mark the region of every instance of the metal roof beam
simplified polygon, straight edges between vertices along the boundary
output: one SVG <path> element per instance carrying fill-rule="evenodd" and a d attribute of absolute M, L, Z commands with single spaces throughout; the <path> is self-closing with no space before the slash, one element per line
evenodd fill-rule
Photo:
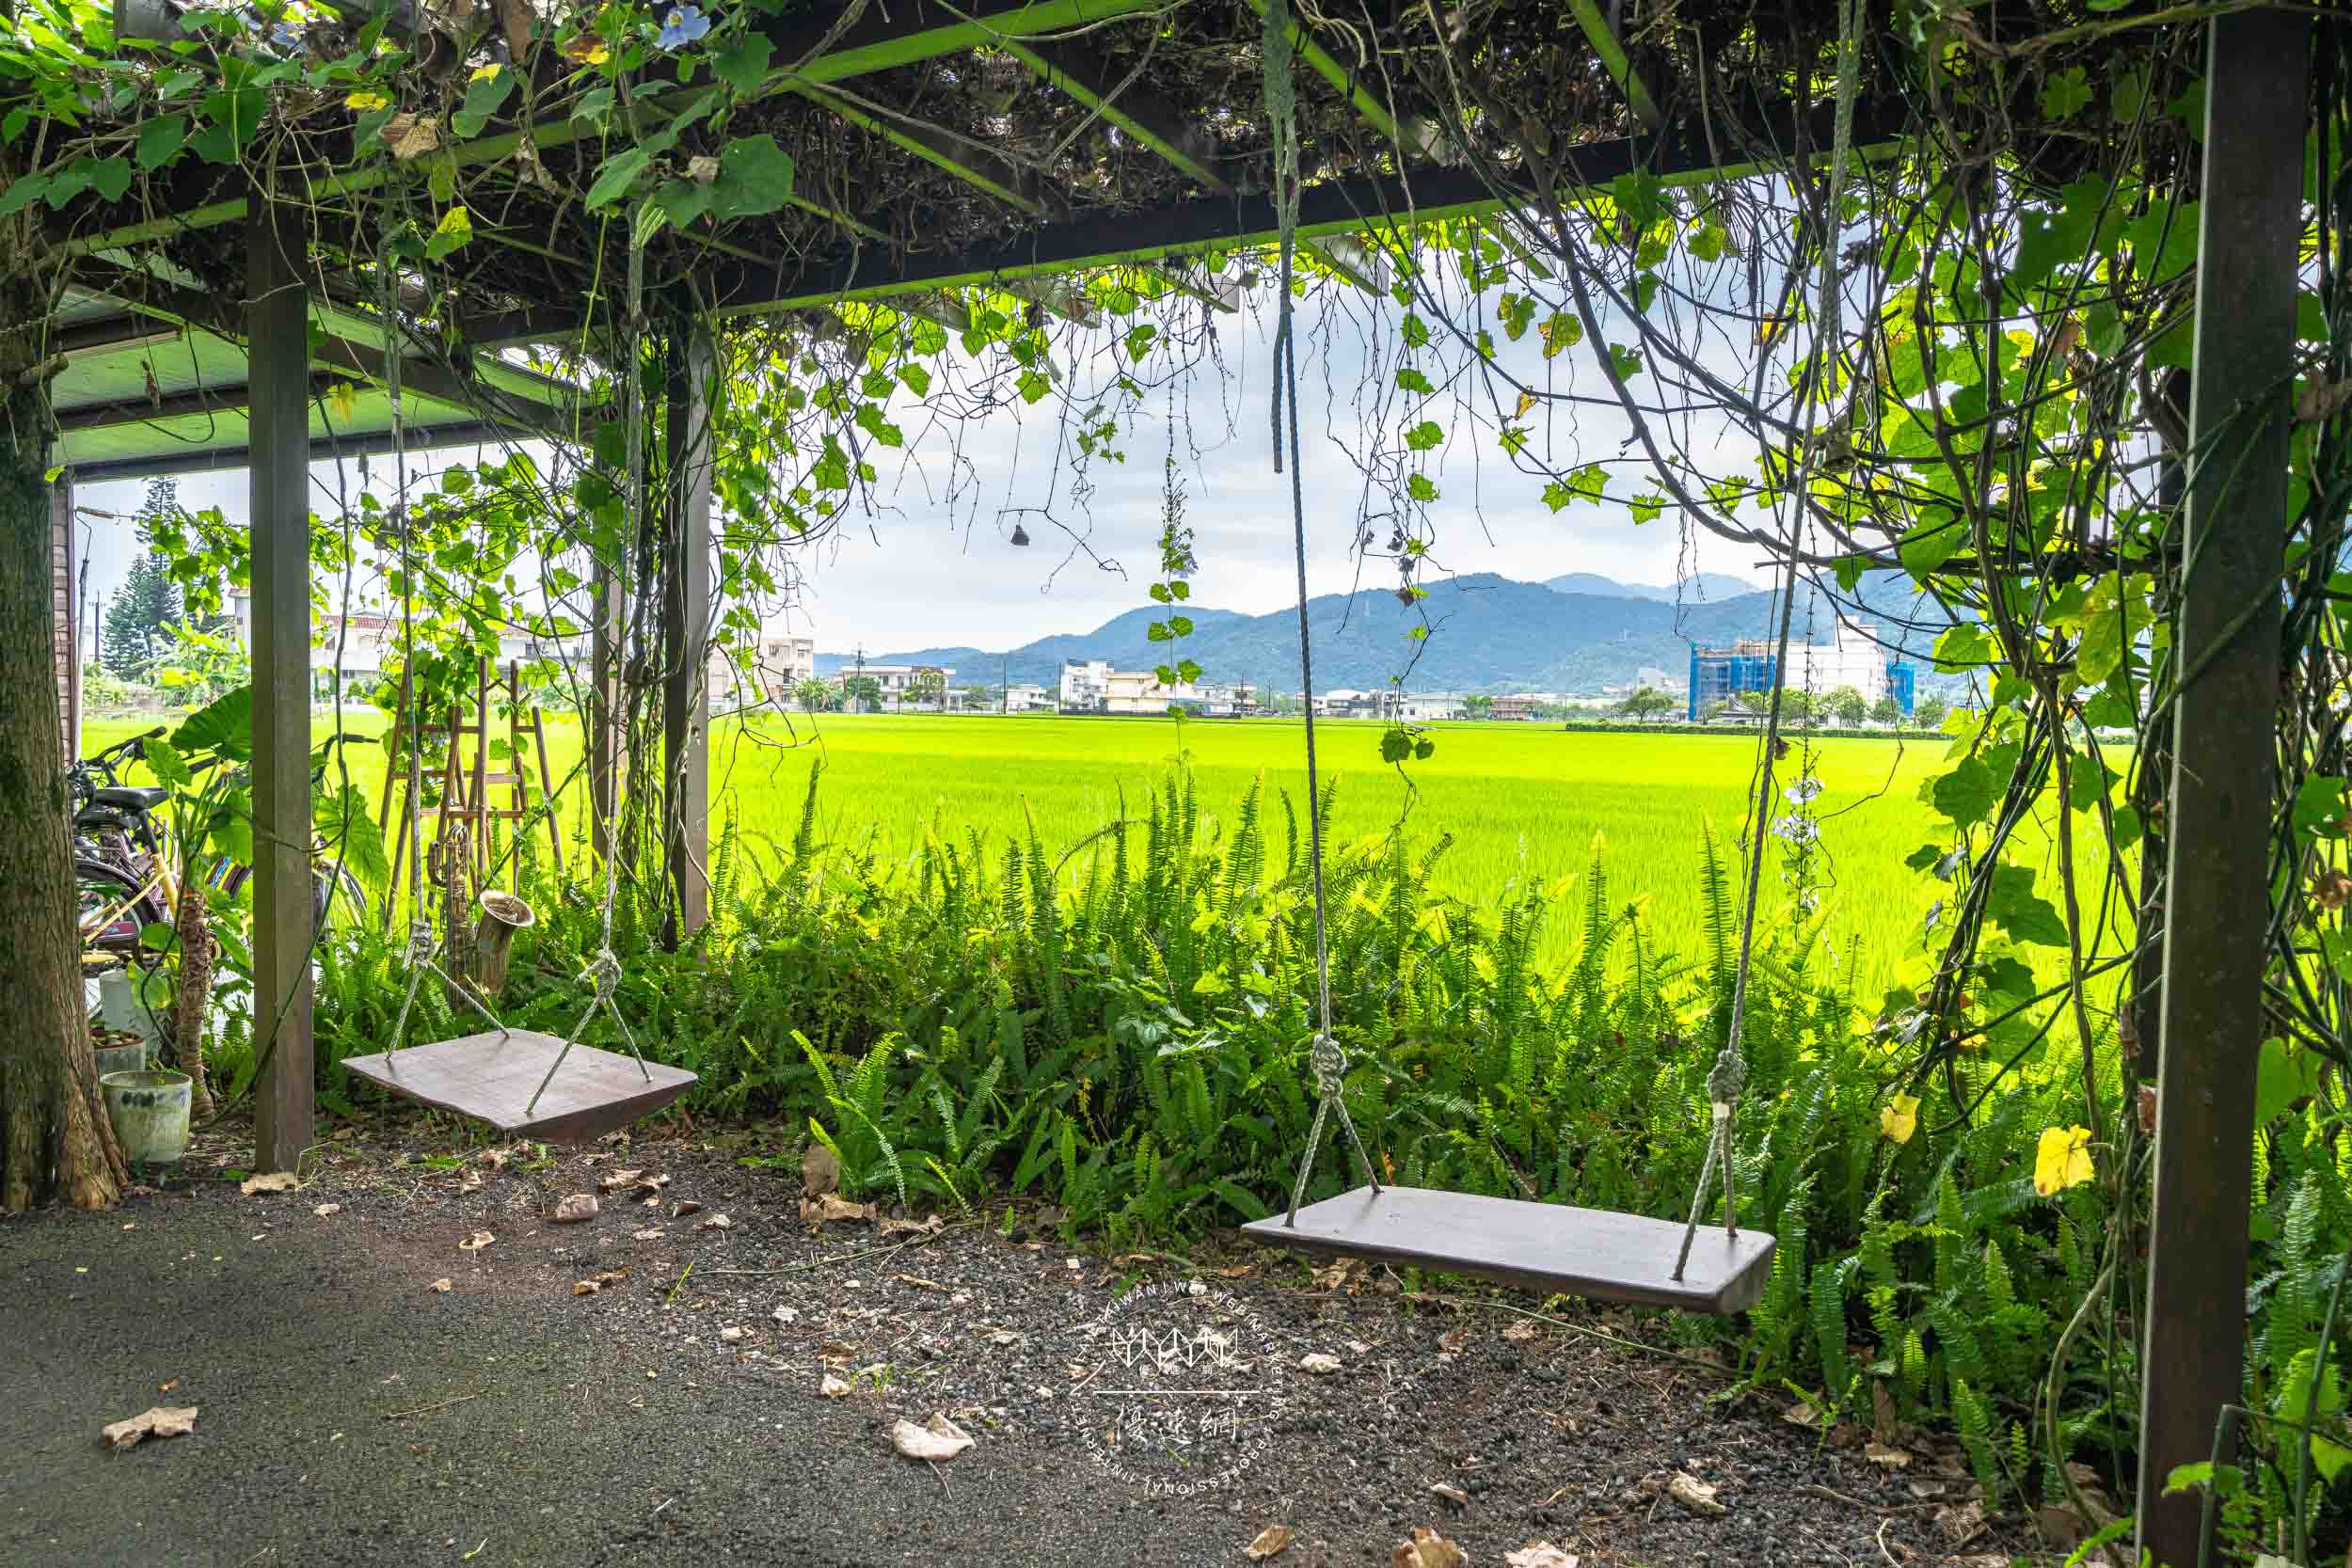
<path fill-rule="evenodd" d="M 242 470 L 250 465 L 250 447 L 243 446 L 194 450 L 146 456 L 67 464 L 76 482 L 85 484 L 202 472 Z M 403 445 L 409 453 L 453 447 L 499 445 L 516 439 L 514 432 L 480 420 L 445 424 L 412 424 L 406 429 Z M 312 436 L 309 461 L 320 463 L 389 453 L 394 445 L 389 432 Z"/>
<path fill-rule="evenodd" d="M 1635 118 L 1647 128 L 1660 124 L 1661 110 L 1645 83 L 1633 67 L 1627 51 L 1595 0 L 1567 0 L 1569 8 L 1608 73 L 1625 94 Z"/>

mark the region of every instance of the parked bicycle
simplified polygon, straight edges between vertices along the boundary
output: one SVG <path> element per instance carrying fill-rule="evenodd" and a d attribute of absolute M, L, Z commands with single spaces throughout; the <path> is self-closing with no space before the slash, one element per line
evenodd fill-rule
<path fill-rule="evenodd" d="M 80 933 L 87 969 L 100 970 L 153 957 L 143 937 L 151 927 L 169 924 L 180 892 L 172 869 L 178 863 L 164 809 L 172 793 L 166 787 L 124 785 L 121 774 L 142 758 L 145 742 L 165 736 L 161 727 L 118 743 L 74 764 L 67 772 L 72 799 Z M 335 923 L 361 921 L 367 913 L 367 897 L 357 879 L 321 845 L 313 846 L 313 934 Z M 251 866 L 223 855 L 203 869 L 207 884 L 232 898 L 241 894 L 251 877 Z M 369 737 L 333 736 L 312 754 L 312 784 L 323 778 L 334 744 L 366 743 Z M 221 766 L 215 757 L 191 763 L 192 770 Z"/>

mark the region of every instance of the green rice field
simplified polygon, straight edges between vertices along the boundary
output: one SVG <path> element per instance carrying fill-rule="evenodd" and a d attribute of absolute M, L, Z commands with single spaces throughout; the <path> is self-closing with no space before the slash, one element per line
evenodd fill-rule
<path fill-rule="evenodd" d="M 1304 750 L 1298 721 L 1188 721 L 995 716 L 835 715 L 717 725 L 711 756 L 714 814 L 734 818 L 756 860 L 769 859 L 791 834 L 812 766 L 823 761 L 819 832 L 829 843 L 869 845 L 888 859 L 911 860 L 930 828 L 959 839 L 974 826 L 996 847 L 1030 822 L 1056 850 L 1148 809 L 1147 795 L 1181 757 L 1193 768 L 1213 832 L 1257 777 L 1304 802 Z M 1653 937 L 1670 951 L 1695 947 L 1700 907 L 1697 868 L 1704 829 L 1726 846 L 1738 832 L 1756 759 L 1755 737 L 1567 731 L 1551 724 L 1467 723 L 1436 727 L 1436 755 L 1401 774 L 1378 761 L 1376 723 L 1318 724 L 1321 770 L 1338 781 L 1338 842 L 1379 836 L 1402 816 L 1417 846 L 1454 835 L 1436 878 L 1443 890 L 1486 907 L 1511 886 L 1582 878 L 1599 847 L 1615 905 L 1640 900 Z M 1867 985 L 1884 984 L 1919 946 L 1920 918 L 1943 889 L 1901 863 L 1935 828 L 1915 791 L 1942 751 L 1935 743 L 1835 738 L 1815 743 L 1830 928 L 1842 949 L 1850 942 Z M 570 721 L 550 721 L 551 771 L 573 780 L 563 812 L 572 839 L 580 836 L 580 732 Z M 381 784 L 381 754 L 364 746 L 350 752 L 354 777 L 373 804 Z M 139 720 L 92 721 L 86 751 L 139 730 Z M 1788 918 L 1773 867 L 1765 895 L 1766 919 Z M 1556 953 L 1569 945 L 1572 921 L 1555 918 L 1548 945 Z M 355 730 L 380 730 L 373 713 L 353 713 Z"/>

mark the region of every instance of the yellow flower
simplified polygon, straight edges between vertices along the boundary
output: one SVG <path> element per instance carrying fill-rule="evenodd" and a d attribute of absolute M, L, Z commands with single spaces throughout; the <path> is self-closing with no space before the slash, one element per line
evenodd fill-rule
<path fill-rule="evenodd" d="M 356 388 L 351 383 L 338 383 L 327 392 L 327 402 L 337 420 L 347 424 L 356 417 Z"/>
<path fill-rule="evenodd" d="M 2087 1182 L 2093 1179 L 2094 1167 L 2088 1148 L 2091 1134 L 2086 1127 L 2046 1128 L 2041 1137 L 2037 1153 L 2034 1180 L 2037 1193 L 2046 1196 Z"/>
<path fill-rule="evenodd" d="M 360 112 L 373 112 L 389 108 L 390 101 L 385 94 L 370 91 L 355 91 L 346 97 L 346 107 Z"/>
<path fill-rule="evenodd" d="M 1899 1145 L 1907 1144 L 1915 1132 L 1919 1101 L 1917 1097 L 1898 1093 L 1882 1112 L 1881 1128 L 1883 1135 Z"/>
<path fill-rule="evenodd" d="M 493 62 L 477 68 L 470 73 L 469 82 L 495 81 L 502 68 L 500 64 Z"/>

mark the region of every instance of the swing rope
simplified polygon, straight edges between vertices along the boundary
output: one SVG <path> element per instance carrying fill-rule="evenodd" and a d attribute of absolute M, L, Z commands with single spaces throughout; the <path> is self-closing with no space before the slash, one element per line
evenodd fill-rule
<path fill-rule="evenodd" d="M 391 518 L 398 532 L 402 578 L 403 683 L 408 795 L 406 821 L 410 913 L 409 937 L 405 959 L 408 975 L 400 1010 L 385 1055 L 387 1070 L 397 1077 L 397 1059 L 423 977 L 428 971 L 486 1018 L 504 1042 L 512 1034 L 471 987 L 454 982 L 436 960 L 437 941 L 425 908 L 421 820 L 422 814 L 421 733 L 414 705 L 414 599 L 416 565 L 406 491 L 403 364 L 397 311 L 398 271 L 388 249 L 378 258 L 380 298 L 388 347 L 386 377 L 395 483 Z"/>
<path fill-rule="evenodd" d="M 627 439 L 628 528 L 618 553 L 612 598 L 628 605 L 628 567 L 632 546 L 644 525 L 644 469 L 643 364 L 645 331 L 643 310 L 644 239 L 632 224 L 628 265 L 626 350 L 628 363 L 623 380 Z M 648 1066 L 614 999 L 623 970 L 612 946 L 617 889 L 617 860 L 614 825 L 607 822 L 604 836 L 604 875 L 598 948 L 580 977 L 592 988 L 592 996 L 526 1105 L 526 1114 L 533 1111 L 577 1040 L 601 1008 L 612 1018 L 646 1082 L 652 1081 Z M 599 615 L 611 613 L 610 600 L 596 607 Z M 617 658 L 625 648 L 626 624 L 621 647 L 614 648 Z"/>
<path fill-rule="evenodd" d="M 1746 1078 L 1742 1034 L 1765 847 L 1773 794 L 1773 764 L 1778 751 L 1793 603 L 1800 580 L 1797 541 L 1817 452 L 1813 436 L 1838 333 L 1839 307 L 1836 238 L 1851 146 L 1852 109 L 1858 72 L 1860 0 L 1841 0 L 1833 159 L 1821 235 L 1816 333 L 1800 451 L 1788 490 L 1791 513 L 1770 704 L 1750 830 L 1748 872 L 1731 1007 L 1724 1043 L 1707 1078 L 1712 1123 L 1709 1149 L 1702 1164 L 1672 1276 L 1677 1283 L 1683 1278 L 1717 1167 L 1724 1183 L 1724 1231 L 1733 1238 L 1738 1235 L 1738 1196 L 1734 1164 L 1738 1104 Z"/>
<path fill-rule="evenodd" d="M 1332 1033 L 1323 854 L 1323 820 L 1316 754 L 1304 515 L 1292 288 L 1298 192 L 1295 95 L 1291 75 L 1293 53 L 1287 0 L 1272 0 L 1265 8 L 1265 98 L 1274 131 L 1279 251 L 1280 298 L 1276 336 L 1272 420 L 1276 472 L 1283 468 L 1284 416 L 1287 412 L 1304 727 L 1317 996 L 1317 1030 L 1308 1056 L 1319 1096 L 1310 1135 L 1294 1180 L 1285 1223 L 1293 1228 L 1329 1117 L 1335 1112 L 1375 1196 L 1381 1186 L 1343 1096 L 1348 1056 Z"/>

